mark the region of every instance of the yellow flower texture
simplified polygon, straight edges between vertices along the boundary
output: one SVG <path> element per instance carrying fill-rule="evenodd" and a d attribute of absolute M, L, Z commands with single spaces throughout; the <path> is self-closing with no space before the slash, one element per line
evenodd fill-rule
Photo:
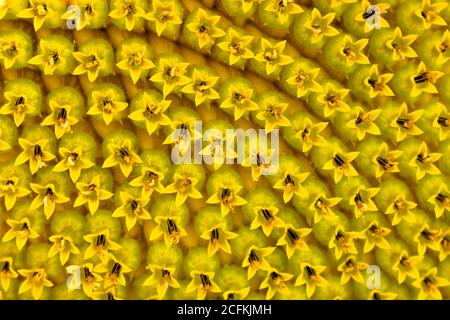
<path fill-rule="evenodd" d="M 0 299 L 11 300 L 371 300 L 450 300 L 450 6 L 447 0 L 376 1 L 366 0 L 109 0 L 0 0 Z"/>

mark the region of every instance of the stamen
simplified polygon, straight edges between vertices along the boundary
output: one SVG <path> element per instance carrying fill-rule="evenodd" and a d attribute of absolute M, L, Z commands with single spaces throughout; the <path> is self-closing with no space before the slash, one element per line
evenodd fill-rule
<path fill-rule="evenodd" d="M 200 274 L 200 278 L 202 283 L 203 288 L 205 289 L 209 289 L 211 287 L 211 283 L 207 275 L 203 274 Z"/>
<path fill-rule="evenodd" d="M 337 241 L 341 241 L 345 240 L 345 237 L 343 233 L 339 230 L 339 232 L 338 230 L 335 236 L 335 238 Z"/>
<path fill-rule="evenodd" d="M 49 65 L 53 65 L 57 63 L 59 60 L 59 53 L 57 51 L 53 51 L 51 55 L 49 61 Z"/>
<path fill-rule="evenodd" d="M 101 246 L 103 247 L 106 243 L 106 237 L 102 234 L 101 234 L 97 236 L 96 245 L 97 246 Z"/>
<path fill-rule="evenodd" d="M 273 222 L 274 218 L 272 214 L 271 214 L 269 210 L 265 209 L 262 209 L 258 212 L 262 213 L 262 214 L 266 220 L 270 223 L 271 222 Z"/>
<path fill-rule="evenodd" d="M 3 266 L 2 268 L 2 272 L 8 272 L 10 269 L 10 263 L 7 261 L 5 261 Z"/>
<path fill-rule="evenodd" d="M 384 169 L 382 170 L 389 170 L 393 168 L 394 164 L 390 162 L 386 159 L 379 156 L 376 159 L 377 163 Z"/>
<path fill-rule="evenodd" d="M 436 199 L 445 205 L 448 206 L 450 205 L 450 198 L 448 196 L 441 193 L 439 193 L 436 197 Z"/>
<path fill-rule="evenodd" d="M 211 232 L 211 242 L 218 240 L 219 240 L 219 231 L 216 227 L 216 229 L 213 229 Z"/>
<path fill-rule="evenodd" d="M 223 188 L 221 192 L 221 198 L 223 203 L 227 204 L 229 201 L 230 196 L 231 198 L 231 190 L 227 188 Z"/>
<path fill-rule="evenodd" d="M 41 148 L 40 145 L 35 145 L 33 151 L 34 156 L 36 160 L 40 160 L 43 156 L 43 153 Z"/>
<path fill-rule="evenodd" d="M 248 260 L 250 263 L 251 264 L 258 263 L 260 260 L 258 256 L 254 250 L 251 250 L 249 254 Z"/>
<path fill-rule="evenodd" d="M 135 211 L 139 208 L 139 204 L 136 200 L 132 200 L 130 204 L 131 206 L 132 212 L 135 213 Z"/>
<path fill-rule="evenodd" d="M 414 82 L 417 83 L 421 83 L 425 82 L 429 80 L 428 76 L 428 72 L 425 72 L 415 77 L 414 78 Z"/>
<path fill-rule="evenodd" d="M 90 272 L 89 268 L 85 267 L 84 268 L 84 274 L 87 281 L 88 279 L 88 281 L 92 279 L 93 278 L 93 274 Z"/>
<path fill-rule="evenodd" d="M 64 108 L 60 108 L 59 113 L 58 111 L 57 119 L 60 120 L 66 120 L 67 118 L 67 110 Z"/>
<path fill-rule="evenodd" d="M 423 163 L 427 163 L 432 161 L 431 157 L 427 154 L 419 153 L 421 154 L 418 154 L 416 159 L 417 159 L 418 162 Z"/>
<path fill-rule="evenodd" d="M 375 14 L 375 10 L 371 10 L 364 12 L 362 16 L 364 19 L 368 19 L 369 18 Z"/>
<path fill-rule="evenodd" d="M 162 274 L 162 278 L 166 280 L 170 280 L 171 279 L 171 275 L 170 271 L 166 270 L 167 269 L 163 269 L 161 270 Z"/>
<path fill-rule="evenodd" d="M 206 35 L 208 34 L 208 30 L 206 26 L 202 25 L 200 25 L 199 29 L 199 33 L 203 34 L 201 35 Z"/>
<path fill-rule="evenodd" d="M 119 276 L 121 271 L 122 267 L 120 263 L 115 263 L 112 270 L 111 275 Z"/>
<path fill-rule="evenodd" d="M 336 154 L 334 158 L 333 159 L 338 167 L 341 167 L 345 165 L 345 161 L 338 155 Z"/>
<path fill-rule="evenodd" d="M 315 270 L 311 267 L 309 266 L 305 266 L 305 270 L 309 278 L 311 278 L 316 276 L 316 274 Z"/>
<path fill-rule="evenodd" d="M 414 123 L 409 119 L 406 119 L 400 118 L 396 120 L 396 121 L 398 125 L 405 129 L 411 129 L 413 127 Z"/>
<path fill-rule="evenodd" d="M 293 229 L 289 228 L 288 227 L 287 233 L 288 237 L 292 244 L 297 244 L 300 239 L 298 235 Z"/>
<path fill-rule="evenodd" d="M 450 125 L 450 120 L 448 118 L 439 116 L 437 121 L 439 125 L 443 126 L 444 127 L 449 127 Z"/>
<path fill-rule="evenodd" d="M 294 180 L 293 180 L 289 174 L 285 177 L 284 181 L 287 186 L 294 186 L 295 184 Z"/>
<path fill-rule="evenodd" d="M 125 159 L 130 157 L 130 155 L 127 149 L 123 148 L 119 149 L 119 151 L 121 158 L 125 160 Z"/>

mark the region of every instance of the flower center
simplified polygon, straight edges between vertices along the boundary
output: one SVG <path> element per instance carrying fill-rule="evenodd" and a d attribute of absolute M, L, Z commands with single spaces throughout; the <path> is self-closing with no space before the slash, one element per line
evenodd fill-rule
<path fill-rule="evenodd" d="M 436 196 L 436 200 L 437 200 L 442 203 L 445 207 L 450 208 L 450 198 L 448 196 L 441 193 L 440 193 Z"/>
<path fill-rule="evenodd" d="M 414 82 L 417 83 L 421 83 L 425 82 L 429 80 L 429 74 L 428 72 L 425 72 L 421 73 L 421 74 L 414 77 Z"/>
<path fill-rule="evenodd" d="M 208 291 L 211 287 L 212 286 L 208 276 L 204 274 L 200 274 L 200 279 L 202 284 L 202 288 L 204 291 Z"/>
<path fill-rule="evenodd" d="M 199 30 L 200 35 L 203 36 L 207 36 L 208 34 L 208 29 L 205 25 L 201 24 L 203 25 L 200 25 Z"/>
<path fill-rule="evenodd" d="M 152 117 L 159 113 L 160 109 L 158 105 L 153 104 L 148 106 L 147 106 L 144 112 L 144 116 L 147 118 L 151 118 Z"/>
<path fill-rule="evenodd" d="M 335 94 L 331 93 L 326 95 L 326 100 L 328 103 L 333 105 L 338 103 L 339 101 L 339 99 Z"/>
<path fill-rule="evenodd" d="M 369 231 L 373 234 L 372 235 L 376 236 L 380 236 L 385 234 L 385 231 L 374 224 L 373 224 L 369 227 Z"/>
<path fill-rule="evenodd" d="M 212 230 L 210 234 L 210 241 L 213 247 L 215 248 L 219 246 L 219 229 L 216 228 Z"/>
<path fill-rule="evenodd" d="M 58 112 L 57 117 L 58 124 L 62 126 L 64 124 L 67 122 L 67 110 L 63 107 L 61 108 L 60 108 Z"/>
<path fill-rule="evenodd" d="M 339 155 L 337 153 L 333 159 L 337 167 L 341 169 L 345 169 L 346 167 L 346 165 L 345 160 Z"/>
<path fill-rule="evenodd" d="M 292 245 L 296 246 L 300 244 L 301 240 L 296 231 L 291 228 L 288 228 L 287 231 L 287 235 Z"/>
<path fill-rule="evenodd" d="M 51 66 L 53 66 L 58 63 L 60 59 L 59 57 L 59 53 L 56 51 L 51 51 L 48 59 L 48 64 Z"/>
<path fill-rule="evenodd" d="M 106 236 L 102 234 L 100 234 L 97 236 L 96 243 L 96 247 L 100 249 L 104 248 L 106 244 Z"/>
<path fill-rule="evenodd" d="M 355 195 L 354 200 L 354 201 L 358 209 L 358 211 L 362 213 L 362 212 L 366 211 L 368 207 L 366 203 L 362 200 L 361 194 L 359 192 Z"/>
<path fill-rule="evenodd" d="M 98 67 L 99 66 L 99 62 L 96 56 L 94 55 L 90 55 L 86 64 L 85 65 L 86 68 L 89 69 L 93 69 Z"/>
<path fill-rule="evenodd" d="M 299 71 L 301 72 L 298 72 L 295 79 L 298 85 L 299 86 L 303 86 L 306 79 L 307 79 L 307 74 L 303 71 Z"/>
<path fill-rule="evenodd" d="M 274 216 L 273 216 L 269 210 L 265 209 L 262 209 L 258 212 L 263 216 L 265 220 L 267 225 L 269 225 L 269 226 L 274 224 L 275 220 Z"/>
<path fill-rule="evenodd" d="M 314 35 L 317 36 L 321 34 L 322 32 L 322 30 L 320 24 L 316 23 L 312 23 L 311 26 L 314 32 Z"/>
<path fill-rule="evenodd" d="M 367 113 L 361 112 L 358 116 L 355 121 L 355 124 L 358 125 L 365 121 L 368 122 L 370 121 L 370 117 L 366 114 Z"/>
<path fill-rule="evenodd" d="M 282 276 L 278 273 L 276 272 L 272 272 L 271 271 L 270 276 L 274 285 L 278 287 L 284 287 Z"/>
<path fill-rule="evenodd" d="M 167 68 L 165 73 L 166 77 L 170 78 L 169 79 L 169 80 L 173 80 L 177 78 L 178 68 L 174 67 L 169 67 L 171 68 Z"/>
<path fill-rule="evenodd" d="M 280 117 L 281 115 L 281 108 L 277 107 L 278 106 L 269 105 L 266 110 L 266 113 L 270 116 L 276 118 Z"/>
<path fill-rule="evenodd" d="M 40 4 L 39 3 L 36 7 L 37 14 L 40 16 L 45 16 L 47 14 L 48 10 L 48 8 L 46 4 L 44 3 Z"/>
<path fill-rule="evenodd" d="M 221 196 L 222 202 L 224 205 L 229 205 L 231 201 L 232 197 L 231 190 L 227 188 L 223 188 L 221 192 Z"/>
<path fill-rule="evenodd" d="M 129 64 L 135 67 L 141 65 L 143 61 L 144 57 L 144 56 L 142 52 L 132 52 L 131 55 L 130 59 Z"/>
<path fill-rule="evenodd" d="M 77 158 L 78 160 L 79 154 L 74 152 L 72 153 L 70 153 L 68 157 L 68 161 L 70 166 L 74 166 L 76 163 Z"/>
<path fill-rule="evenodd" d="M 54 196 L 54 192 L 53 192 L 52 188 L 48 187 L 45 192 L 43 200 L 44 206 L 46 206 L 50 205 L 51 201 L 52 201 Z"/>
<path fill-rule="evenodd" d="M 450 119 L 449 119 L 445 117 L 439 116 L 437 121 L 439 125 L 440 125 L 444 127 L 449 127 L 450 125 Z"/>
<path fill-rule="evenodd" d="M 372 16 L 376 13 L 375 10 L 367 10 L 369 11 L 365 11 L 362 15 L 363 18 L 366 19 L 370 18 Z"/>
<path fill-rule="evenodd" d="M 328 210 L 328 208 L 327 204 L 323 200 L 319 198 L 320 199 L 317 199 L 314 205 L 323 215 L 327 214 Z"/>
<path fill-rule="evenodd" d="M 87 282 L 91 282 L 95 279 L 93 275 L 89 269 L 90 268 L 85 267 L 83 268 L 85 277 Z"/>
<path fill-rule="evenodd" d="M 402 210 L 406 209 L 406 203 L 402 200 L 396 200 L 394 203 L 394 208 L 397 210 Z"/>
<path fill-rule="evenodd" d="M 370 78 L 368 81 L 369 85 L 374 89 L 378 91 L 383 91 L 383 84 L 381 80 L 379 78 L 375 79 Z"/>
<path fill-rule="evenodd" d="M 268 62 L 272 62 L 278 59 L 279 55 L 278 51 L 275 49 L 269 49 L 264 52 L 264 57 Z"/>
<path fill-rule="evenodd" d="M 411 129 L 414 125 L 413 121 L 409 119 L 403 118 L 398 118 L 396 122 L 399 126 L 405 129 Z"/>
<path fill-rule="evenodd" d="M 433 162 L 433 158 L 429 155 L 426 153 L 419 153 L 417 156 L 416 160 L 421 163 L 424 164 L 431 163 Z"/>
<path fill-rule="evenodd" d="M 306 128 L 301 132 L 301 136 L 304 142 L 307 143 L 311 143 L 312 141 L 311 136 L 311 132 Z"/>
<path fill-rule="evenodd" d="M 271 165 L 270 162 L 266 162 L 266 161 L 263 156 L 258 153 L 256 155 L 256 163 L 258 167 L 268 168 Z"/>
<path fill-rule="evenodd" d="M 160 14 L 159 16 L 159 20 L 162 22 L 165 22 L 169 20 L 173 17 L 173 13 L 171 11 L 167 10 L 163 10 Z"/>
<path fill-rule="evenodd" d="M 17 98 L 15 104 L 15 112 L 18 114 L 22 113 L 24 111 L 25 107 L 25 99 L 21 96 Z"/>
<path fill-rule="evenodd" d="M 62 237 L 59 239 L 59 243 L 58 245 L 60 250 L 64 250 L 66 246 L 67 242 L 68 244 L 68 240 L 67 240 L 63 237 Z"/>
<path fill-rule="evenodd" d="M 421 231 L 420 235 L 425 239 L 428 241 L 435 242 L 439 240 L 439 232 L 425 229 Z"/>
<path fill-rule="evenodd" d="M 126 148 L 123 148 L 119 149 L 119 154 L 121 158 L 125 163 L 130 164 L 134 164 L 134 160 L 132 156 L 131 156 L 129 152 Z"/>
<path fill-rule="evenodd" d="M 139 202 L 135 200 L 132 200 L 130 203 L 130 205 L 132 212 L 133 215 L 137 216 L 141 215 L 142 211 L 142 210 L 141 206 Z"/>
<path fill-rule="evenodd" d="M 121 272 L 122 268 L 121 264 L 116 262 L 113 266 L 111 273 L 111 275 L 114 279 L 115 278 L 119 277 Z"/>
<path fill-rule="evenodd" d="M 345 263 L 345 268 L 346 266 L 345 272 L 352 272 L 356 270 L 356 266 L 354 262 L 350 257 Z"/>
<path fill-rule="evenodd" d="M 289 174 L 287 174 L 284 180 L 285 185 L 288 186 L 293 186 L 291 187 L 295 186 L 295 182 L 294 181 Z"/>
<path fill-rule="evenodd" d="M 404 266 L 405 267 L 411 267 L 412 265 L 411 260 L 406 256 L 402 256 L 400 260 L 400 264 Z"/>
<path fill-rule="evenodd" d="M 2 46 L 1 51 L 4 52 L 5 55 L 11 58 L 17 55 L 17 49 L 16 45 L 14 41 L 10 41 L 12 42 L 6 44 Z"/>
<path fill-rule="evenodd" d="M 234 54 L 238 54 L 240 52 L 241 48 L 241 42 L 239 41 L 237 42 L 235 42 L 231 43 L 230 48 L 232 53 Z"/>
<path fill-rule="evenodd" d="M 316 283 L 320 282 L 319 281 L 319 279 L 316 273 L 315 269 L 309 266 L 305 266 L 304 271 L 305 269 L 306 274 L 310 280 Z"/>
<path fill-rule="evenodd" d="M 34 272 L 31 280 L 34 285 L 39 284 L 43 278 L 44 276 L 44 274 L 42 272 L 38 271 L 39 272 Z"/>
<path fill-rule="evenodd" d="M 255 251 L 256 250 L 251 250 L 249 254 L 248 259 L 249 262 L 252 267 L 257 268 L 261 263 L 259 258 Z"/>
<path fill-rule="evenodd" d="M 41 145 L 35 145 L 33 148 L 33 154 L 36 161 L 41 161 L 43 157 L 43 152 L 40 146 Z"/>
<path fill-rule="evenodd" d="M 343 52 L 346 56 L 348 58 L 352 61 L 354 61 L 356 57 L 354 52 L 353 49 L 349 48 L 345 48 L 344 47 Z"/>
<path fill-rule="evenodd" d="M 146 177 L 151 181 L 147 184 L 150 186 L 153 186 L 158 180 L 159 179 L 159 175 L 158 174 L 151 171 L 149 171 L 146 173 Z"/>
<path fill-rule="evenodd" d="M 172 219 L 167 219 L 167 224 L 168 232 L 173 241 L 174 244 L 178 244 L 179 242 L 180 237 L 180 233 L 174 220 Z"/>
<path fill-rule="evenodd" d="M 209 85 L 207 81 L 201 80 L 202 81 L 198 81 L 196 85 L 196 91 L 202 95 L 203 95 L 205 91 L 209 89 Z"/>
<path fill-rule="evenodd" d="M 171 280 L 171 275 L 170 271 L 166 270 L 167 269 L 162 269 L 161 271 L 161 275 L 164 283 L 166 287 L 167 285 L 168 287 L 168 284 Z"/>
<path fill-rule="evenodd" d="M 122 7 L 122 12 L 127 16 L 133 15 L 136 11 L 135 6 L 132 4 L 123 4 Z"/>
<path fill-rule="evenodd" d="M 393 162 L 388 159 L 384 158 L 380 156 L 379 155 L 376 159 L 377 163 L 385 170 L 387 171 L 392 169 L 395 165 Z"/>
<path fill-rule="evenodd" d="M 245 101 L 246 97 L 242 94 L 238 92 L 235 92 L 232 94 L 232 98 L 234 101 L 242 104 Z"/>
<path fill-rule="evenodd" d="M 11 272 L 9 270 L 10 265 L 9 267 L 9 263 L 10 262 L 6 261 L 5 262 L 3 265 L 2 270 L 2 274 L 3 272 L 7 273 Z"/>

